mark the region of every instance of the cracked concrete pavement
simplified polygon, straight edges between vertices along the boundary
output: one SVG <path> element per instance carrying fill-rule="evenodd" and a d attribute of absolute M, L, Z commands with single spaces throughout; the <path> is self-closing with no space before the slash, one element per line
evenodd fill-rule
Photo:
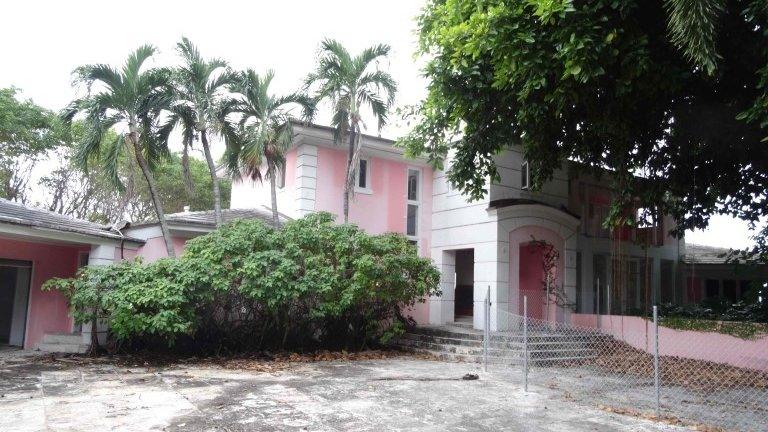
<path fill-rule="evenodd" d="M 295 364 L 285 371 L 269 373 L 225 369 L 210 365 L 180 364 L 160 368 L 140 367 L 120 367 L 110 363 L 74 364 L 40 361 L 28 353 L 17 352 L 0 358 L 0 431 L 306 431 L 380 431 L 384 430 L 455 431 L 658 431 L 683 429 L 633 417 L 614 414 L 563 399 L 558 393 L 544 387 L 532 387 L 526 394 L 518 382 L 506 376 L 483 373 L 477 365 L 431 361 L 405 357 L 381 360 L 316 362 Z M 481 378 L 474 381 L 459 380 L 465 373 L 477 373 Z"/>

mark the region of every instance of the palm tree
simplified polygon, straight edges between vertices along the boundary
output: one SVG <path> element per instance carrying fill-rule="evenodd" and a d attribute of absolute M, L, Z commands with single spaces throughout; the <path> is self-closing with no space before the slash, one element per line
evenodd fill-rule
<path fill-rule="evenodd" d="M 200 140 L 211 177 L 214 201 L 214 210 L 216 226 L 221 226 L 222 222 L 220 189 L 218 178 L 208 139 L 210 133 L 221 133 L 230 126 L 221 122 L 227 122 L 226 115 L 221 112 L 229 106 L 229 96 L 225 88 L 234 82 L 235 74 L 229 70 L 225 61 L 220 59 L 204 59 L 195 45 L 185 36 L 177 45 L 177 50 L 185 63 L 174 71 L 175 100 L 171 109 L 172 113 L 161 133 L 165 140 L 171 131 L 177 124 L 182 130 L 184 148 L 182 160 L 184 171 L 188 175 L 188 150 L 196 139 Z M 185 179 L 189 187 L 193 187 L 187 175 Z"/>
<path fill-rule="evenodd" d="M 173 96 L 170 84 L 171 72 L 164 68 L 144 68 L 144 63 L 156 52 L 152 45 L 144 45 L 135 50 L 128 58 L 120 70 L 104 64 L 86 65 L 75 69 L 75 82 L 85 84 L 87 91 L 86 97 L 73 100 L 61 115 L 68 125 L 78 113 L 82 113 L 87 130 L 82 141 L 78 146 L 76 156 L 78 162 L 87 172 L 90 159 L 101 158 L 104 169 L 112 183 L 122 192 L 125 188 L 119 175 L 119 164 L 134 158 L 145 178 L 166 245 L 168 256 L 175 257 L 175 253 L 152 171 L 158 162 L 169 155 L 168 147 L 163 140 L 158 139 L 159 119 L 170 106 Z M 109 129 L 114 129 L 117 133 L 112 140 L 102 143 Z M 109 146 L 102 150 L 102 145 Z"/>
<path fill-rule="evenodd" d="M 389 73 L 377 69 L 378 60 L 387 56 L 390 50 L 390 46 L 380 44 L 367 48 L 355 57 L 351 56 L 347 49 L 335 40 L 326 39 L 322 43 L 316 71 L 306 78 L 306 87 L 316 87 L 315 97 L 318 101 L 327 99 L 332 103 L 334 112 L 332 123 L 335 128 L 334 140 L 341 143 L 348 134 L 348 154 L 343 206 L 344 222 L 348 222 L 350 195 L 355 191 L 353 187 L 360 156 L 361 112 L 366 105 L 377 120 L 379 130 L 385 125 L 388 118 L 388 111 L 393 102 L 397 88 L 394 80 Z"/>
<path fill-rule="evenodd" d="M 301 109 L 303 119 L 309 120 L 314 116 L 315 104 L 311 98 L 301 93 L 293 93 L 278 97 L 270 94 L 269 87 L 274 76 L 273 71 L 268 71 L 266 75 L 262 76 L 249 69 L 240 74 L 240 81 L 232 88 L 241 96 L 238 103 L 227 108 L 232 112 L 240 114 L 240 131 L 238 140 L 230 140 L 225 156 L 230 175 L 236 179 L 247 177 L 253 180 L 263 181 L 265 176 L 270 183 L 272 216 L 275 225 L 279 225 L 279 215 L 277 207 L 276 178 L 285 168 L 285 153 L 293 141 L 293 129 L 290 114 L 292 109 L 297 107 Z"/>

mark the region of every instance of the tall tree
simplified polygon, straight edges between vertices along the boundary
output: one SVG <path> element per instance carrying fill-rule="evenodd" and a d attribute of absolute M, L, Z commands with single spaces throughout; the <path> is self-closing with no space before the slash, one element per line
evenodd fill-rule
<path fill-rule="evenodd" d="M 553 171 L 569 160 L 579 162 L 570 165 L 600 173 L 608 168 L 619 195 L 612 216 L 637 197 L 643 207 L 657 206 L 677 219 L 679 231 L 706 226 L 711 214 L 724 213 L 753 222 L 768 214 L 768 147 L 764 141 L 768 128 L 768 6 L 763 0 L 712 1 L 666 0 L 614 2 L 605 0 L 532 2 L 525 0 L 510 1 L 430 0 L 420 19 L 420 52 L 430 55 L 425 72 L 430 81 L 428 95 L 418 109 L 419 123 L 403 141 L 411 154 L 425 153 L 440 167 L 449 149 L 456 152 L 447 177 L 472 199 L 485 195 L 488 178 L 499 179 L 494 156 L 511 145 L 521 145 L 530 164 L 536 187 L 551 178 Z"/>
<path fill-rule="evenodd" d="M 309 120 L 314 116 L 315 102 L 304 93 L 293 93 L 283 96 L 275 96 L 268 90 L 274 76 L 272 70 L 261 76 L 250 69 L 240 74 L 240 79 L 233 89 L 241 96 L 238 103 L 230 107 L 231 112 L 240 114 L 240 136 L 237 143 L 229 145 L 225 156 L 229 170 L 233 178 L 247 177 L 255 181 L 263 181 L 265 176 L 270 184 L 273 221 L 275 225 L 279 224 L 279 215 L 277 207 L 276 180 L 278 175 L 285 173 L 285 153 L 293 141 L 293 129 L 291 119 L 292 108 L 301 108 L 303 119 Z"/>
<path fill-rule="evenodd" d="M 63 163 L 45 175 L 38 181 L 39 205 L 55 212 L 102 223 L 109 223 L 123 219 L 136 223 L 153 220 L 154 209 L 146 182 L 138 180 L 142 175 L 136 164 L 121 162 L 119 171 L 119 175 L 125 185 L 122 191 L 117 190 L 114 185 L 108 178 L 98 160 L 92 162 L 87 173 L 77 162 L 73 149 L 67 148 L 57 152 L 58 159 Z M 211 184 L 211 178 L 206 162 L 197 158 L 190 158 L 187 164 L 188 174 L 183 173 L 182 156 L 175 153 L 167 159 L 160 161 L 154 171 L 158 195 L 165 211 L 169 213 L 181 212 L 187 205 L 194 211 L 212 209 L 214 200 Z M 224 179 L 220 179 L 221 202 L 225 209 L 230 205 L 231 181 Z M 187 187 L 184 180 L 185 174 L 199 187 L 191 190 Z M 112 131 L 105 138 L 105 142 L 110 142 Z"/>
<path fill-rule="evenodd" d="M 175 257 L 175 253 L 158 192 L 153 170 L 160 161 L 169 156 L 168 146 L 158 136 L 161 116 L 168 111 L 173 100 L 173 90 L 170 84 L 171 71 L 164 68 L 145 68 L 145 63 L 155 52 L 155 48 L 148 44 L 140 47 L 130 55 L 120 70 L 104 64 L 80 66 L 75 72 L 76 82 L 86 85 L 87 93 L 84 97 L 72 101 L 61 115 L 68 123 L 79 113 L 83 114 L 87 130 L 78 150 L 78 159 L 86 171 L 91 158 L 104 157 L 103 166 L 110 180 L 120 189 L 125 189 L 119 174 L 120 161 L 135 159 L 147 184 L 154 209 L 160 225 L 165 242 L 168 256 Z M 109 142 L 107 151 L 102 151 L 103 137 L 110 128 L 117 132 L 115 140 Z M 133 158 L 121 158 L 127 151 Z"/>
<path fill-rule="evenodd" d="M 232 127 L 228 125 L 221 125 L 222 121 L 227 122 L 227 117 L 221 113 L 229 104 L 227 86 L 234 82 L 235 74 L 229 70 L 226 61 L 219 59 L 204 59 L 196 46 L 184 36 L 176 47 L 184 63 L 174 71 L 175 95 L 176 99 L 171 109 L 173 113 L 162 135 L 167 139 L 170 129 L 177 124 L 181 127 L 184 140 L 184 155 L 182 160 L 186 168 L 188 160 L 187 153 L 195 140 L 200 140 L 210 174 L 213 191 L 215 220 L 217 227 L 222 225 L 220 184 L 216 171 L 216 166 L 212 156 L 209 141 L 210 134 L 217 134 L 224 128 Z M 190 181 L 189 186 L 194 186 Z"/>
<path fill-rule="evenodd" d="M 34 167 L 41 160 L 46 158 L 51 151 L 66 144 L 68 135 L 55 114 L 37 105 L 30 100 L 19 100 L 18 95 L 19 91 L 15 88 L 1 88 L 0 93 L 0 197 L 24 203 L 30 202 L 29 191 L 29 184 Z"/>
<path fill-rule="evenodd" d="M 318 101 L 327 100 L 333 105 L 332 125 L 336 128 L 334 138 L 337 143 L 342 141 L 348 135 L 348 152 L 343 204 L 344 223 L 348 222 L 350 196 L 354 193 L 354 182 L 360 157 L 360 141 L 362 117 L 362 110 L 367 106 L 377 121 L 379 130 L 387 123 L 389 110 L 393 103 L 397 87 L 395 82 L 388 72 L 378 70 L 378 62 L 389 54 L 390 46 L 381 44 L 370 47 L 353 57 L 345 47 L 335 40 L 327 39 L 322 42 L 316 70 L 307 77 L 305 85 L 309 88 L 315 87 L 315 97 Z"/>

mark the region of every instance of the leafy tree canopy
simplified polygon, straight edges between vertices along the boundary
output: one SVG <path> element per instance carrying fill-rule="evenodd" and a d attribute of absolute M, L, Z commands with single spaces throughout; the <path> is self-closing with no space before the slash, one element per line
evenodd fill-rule
<path fill-rule="evenodd" d="M 30 100 L 19 100 L 17 88 L 0 88 L 0 197 L 23 202 L 27 201 L 26 189 L 36 162 L 47 155 L 50 151 L 60 146 L 67 141 L 68 133 L 54 113 L 37 105 Z"/>
<path fill-rule="evenodd" d="M 677 217 L 681 229 L 706 226 L 710 215 L 722 212 L 754 222 L 767 213 L 766 192 L 768 188 L 768 69 L 767 3 L 760 0 L 690 2 L 685 0 L 612 1 L 528 0 L 430 0 L 419 20 L 421 53 L 429 57 L 425 72 L 430 81 L 427 97 L 415 113 L 419 121 L 403 142 L 411 154 L 425 154 L 440 168 L 449 151 L 456 151 L 448 177 L 461 191 L 476 199 L 484 195 L 487 179 L 500 180 L 493 157 L 510 145 L 521 145 L 533 169 L 535 186 L 539 186 L 569 159 L 593 171 L 611 170 L 621 206 L 634 196 Z M 695 11 L 689 3 L 708 6 Z M 640 174 L 652 181 L 637 181 Z"/>
<path fill-rule="evenodd" d="M 29 156 L 35 156 L 60 145 L 64 130 L 61 126 L 56 115 L 50 111 L 37 105 L 30 100 L 18 100 L 19 90 L 12 87 L 0 89 L 0 143 L 2 157 L 11 157 L 24 155 Z"/>
<path fill-rule="evenodd" d="M 240 220 L 229 223 L 212 232 L 189 241 L 186 251 L 179 259 L 164 259 L 145 265 L 138 261 L 128 261 L 109 266 L 84 267 L 74 279 L 49 279 L 43 289 L 58 289 L 67 296 L 75 321 L 81 323 L 102 319 L 108 322 L 112 334 L 121 342 L 143 344 L 162 343 L 209 353 L 223 350 L 340 348 L 357 349 L 401 333 L 405 325 L 414 323 L 403 312 L 432 295 L 439 295 L 439 273 L 429 259 L 421 257 L 404 236 L 394 233 L 371 235 L 352 225 L 337 225 L 330 213 L 313 213 L 276 229 L 259 220 Z"/>

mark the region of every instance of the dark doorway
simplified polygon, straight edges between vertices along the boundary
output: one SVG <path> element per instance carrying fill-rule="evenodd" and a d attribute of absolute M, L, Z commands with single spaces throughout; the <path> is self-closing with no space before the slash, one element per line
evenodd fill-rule
<path fill-rule="evenodd" d="M 461 317 L 473 317 L 474 289 L 474 249 L 465 249 L 455 251 L 455 269 L 456 273 L 455 292 L 455 310 L 454 312 L 456 320 L 460 320 Z"/>
<path fill-rule="evenodd" d="M 0 344 L 6 344 L 16 346 L 23 346 L 26 323 L 29 292 L 29 285 L 31 277 L 31 263 L 26 261 L 4 260 L 0 258 Z"/>

